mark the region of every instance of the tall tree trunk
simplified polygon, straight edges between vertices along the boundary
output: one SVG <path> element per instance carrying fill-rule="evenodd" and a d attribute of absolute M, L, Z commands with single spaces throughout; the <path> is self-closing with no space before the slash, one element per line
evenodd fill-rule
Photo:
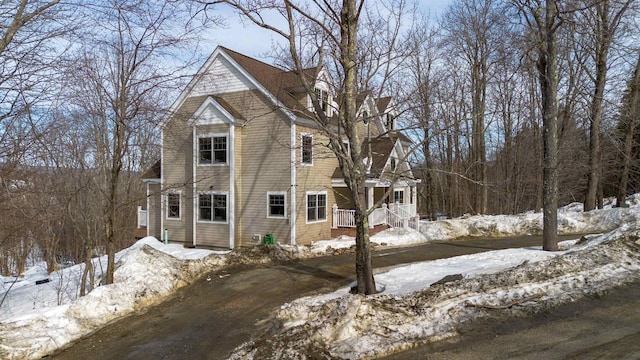
<path fill-rule="evenodd" d="M 589 157 L 589 171 L 587 191 L 584 207 L 585 212 L 595 209 L 598 196 L 598 189 L 601 179 L 601 150 L 600 139 L 602 112 L 602 105 L 606 80 L 606 66 L 608 47 L 606 48 L 600 48 L 596 56 L 596 71 L 594 95 L 591 102 L 590 117 Z"/>
<path fill-rule="evenodd" d="M 558 195 L 557 166 L 558 162 L 557 151 L 558 142 L 557 125 L 558 116 L 557 93 L 558 76 L 557 69 L 556 28 L 557 5 L 555 0 L 546 0 L 545 17 L 539 26 L 542 43 L 539 48 L 538 66 L 542 98 L 544 156 L 543 165 L 543 249 L 549 251 L 557 251 L 557 217 Z"/>
<path fill-rule="evenodd" d="M 558 146 L 558 103 L 557 98 L 558 80 L 556 32 L 559 25 L 557 4 L 555 0 L 545 0 L 545 4 L 525 1 L 520 2 L 523 17 L 532 32 L 535 39 L 535 45 L 537 53 L 536 66 L 539 79 L 542 101 L 543 133 L 543 195 L 543 250 L 554 251 L 558 249 L 557 242 L 557 222 L 558 188 L 557 170 L 558 160 L 557 150 Z"/>
<path fill-rule="evenodd" d="M 637 119 L 637 115 L 640 111 L 640 56 L 636 64 L 633 78 L 630 83 L 628 97 L 627 101 L 623 101 L 623 107 L 621 113 L 621 126 L 624 132 L 623 161 L 619 185 L 617 191 L 616 207 L 624 207 L 627 194 L 627 189 L 633 153 L 633 144 L 636 133 Z"/>
<path fill-rule="evenodd" d="M 366 173 L 358 146 L 353 146 L 351 151 L 354 169 L 353 173 L 354 177 L 349 181 L 355 207 L 356 227 L 356 266 L 357 292 L 361 294 L 375 294 L 376 290 L 373 272 L 370 243 L 364 180 Z M 355 0 L 345 0 L 342 6 L 341 15 L 340 64 L 344 70 L 345 82 L 344 86 L 345 94 L 343 104 L 344 113 L 340 116 L 346 116 L 350 121 L 343 122 L 355 128 L 347 130 L 351 133 L 355 133 L 357 108 L 357 75 L 357 68 L 358 54 L 357 43 L 358 11 Z"/>
<path fill-rule="evenodd" d="M 607 77 L 607 63 L 608 55 L 614 36 L 623 16 L 629 7 L 633 0 L 626 0 L 616 4 L 617 8 L 613 7 L 610 0 L 601 0 L 594 3 L 596 12 L 593 31 L 595 38 L 595 58 L 596 72 L 594 78 L 594 94 L 591 100 L 590 115 L 590 139 L 589 143 L 590 157 L 590 171 L 589 171 L 587 192 L 583 210 L 588 211 L 594 209 L 596 205 L 602 209 L 603 202 L 601 178 L 602 178 L 602 167 L 600 137 L 602 114 L 602 106 Z"/>

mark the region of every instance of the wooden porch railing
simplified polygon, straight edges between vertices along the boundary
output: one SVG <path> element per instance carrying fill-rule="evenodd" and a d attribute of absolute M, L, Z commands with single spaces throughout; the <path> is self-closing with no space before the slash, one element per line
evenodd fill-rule
<path fill-rule="evenodd" d="M 382 207 L 375 209 L 369 216 L 369 224 L 370 228 L 379 225 L 386 224 L 393 227 L 406 228 L 411 228 L 415 230 L 419 230 L 419 217 L 414 215 L 413 215 L 400 204 L 393 204 L 391 210 L 386 204 L 382 204 Z M 355 221 L 355 210 L 340 209 L 334 204 L 333 209 L 332 229 L 341 228 L 353 228 L 356 226 Z"/>
<path fill-rule="evenodd" d="M 342 227 L 355 227 L 355 210 L 338 209 L 337 205 L 333 205 L 333 215 L 332 228 L 337 229 L 335 228 Z"/>

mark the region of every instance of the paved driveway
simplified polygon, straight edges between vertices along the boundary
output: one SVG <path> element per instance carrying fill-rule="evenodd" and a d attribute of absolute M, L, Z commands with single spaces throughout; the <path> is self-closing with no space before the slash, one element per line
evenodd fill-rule
<path fill-rule="evenodd" d="M 56 359 L 217 359 L 223 359 L 237 346 L 250 339 L 256 329 L 255 324 L 266 317 L 274 308 L 302 296 L 329 291 L 348 285 L 354 278 L 354 254 L 347 254 L 292 262 L 283 264 L 233 266 L 211 274 L 192 285 L 181 288 L 173 297 L 164 303 L 151 308 L 143 314 L 126 318 L 106 327 L 62 352 L 51 356 Z M 476 239 L 463 241 L 431 243 L 407 248 L 392 248 L 374 252 L 374 267 L 381 268 L 419 261 L 430 260 L 511 247 L 521 247 L 542 244 L 540 236 L 502 239 Z"/>
<path fill-rule="evenodd" d="M 497 319 L 471 324 L 465 330 L 464 335 L 449 343 L 443 342 L 418 348 L 384 358 L 388 360 L 411 360 L 418 359 L 441 360 L 514 359 L 524 360 L 555 359 L 587 360 L 594 359 L 640 359 L 640 283 L 634 283 L 621 288 L 612 290 L 603 296 L 585 298 L 577 302 L 564 305 L 547 312 L 523 319 Z"/>

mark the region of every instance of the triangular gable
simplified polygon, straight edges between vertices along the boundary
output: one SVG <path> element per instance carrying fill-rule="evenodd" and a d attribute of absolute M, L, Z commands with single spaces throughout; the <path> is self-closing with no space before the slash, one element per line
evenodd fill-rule
<path fill-rule="evenodd" d="M 370 122 L 373 122 L 377 128 L 378 132 L 382 134 L 386 132 L 386 130 L 383 124 L 380 116 L 379 109 L 377 103 L 371 95 L 372 94 L 368 93 L 358 100 L 358 107 L 359 105 L 357 116 L 361 118 L 366 110 Z"/>
<path fill-rule="evenodd" d="M 242 119 L 241 115 L 234 110 L 230 105 L 219 98 L 212 96 L 206 97 L 206 99 L 194 113 L 192 117 L 188 121 L 190 125 L 205 125 L 228 124 L 238 124 Z"/>
<path fill-rule="evenodd" d="M 401 144 L 401 140 L 395 139 L 392 151 L 389 154 L 383 169 L 381 177 L 386 173 L 392 171 L 391 166 L 391 162 L 394 157 L 397 161 L 396 168 L 397 169 L 396 173 L 401 175 L 399 177 L 406 178 L 415 179 L 413 174 L 405 152 Z"/>
<path fill-rule="evenodd" d="M 167 113 L 163 118 L 158 126 L 159 129 L 164 128 L 173 115 L 189 97 L 212 94 L 256 89 L 268 98 L 290 118 L 295 122 L 296 116 L 283 105 L 274 94 L 273 94 L 264 86 L 248 71 L 244 68 L 229 54 L 230 50 L 218 46 L 174 102 Z M 259 63 L 256 59 L 252 60 Z"/>

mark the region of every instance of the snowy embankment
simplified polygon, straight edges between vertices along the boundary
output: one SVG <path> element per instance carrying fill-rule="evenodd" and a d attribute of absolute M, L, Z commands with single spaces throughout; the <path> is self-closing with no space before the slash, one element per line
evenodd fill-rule
<path fill-rule="evenodd" d="M 451 260 L 430 262 L 420 269 L 402 269 L 395 274 L 391 272 L 377 278 L 398 285 L 378 295 L 366 296 L 348 294 L 346 289 L 332 294 L 303 298 L 283 306 L 272 315 L 260 337 L 237 348 L 230 359 L 353 359 L 378 357 L 425 343 L 455 336 L 458 328 L 469 321 L 497 316 L 521 316 L 537 312 L 627 283 L 640 280 L 640 232 L 634 224 L 573 246 L 571 242 L 562 245 L 570 246 L 569 250 L 552 253 L 532 249 L 504 250 L 512 255 L 517 254 L 519 264 L 497 272 L 476 269 L 500 260 L 503 250 L 461 257 Z M 415 291 L 416 271 L 424 271 L 430 279 L 422 281 L 421 290 Z M 437 284 L 437 277 L 443 274 L 451 275 L 459 274 L 462 279 Z M 430 271 L 437 270 L 439 264 L 448 270 L 435 277 L 431 276 Z M 409 277 L 407 289 L 402 285 L 404 275 Z M 469 270 L 465 263 L 473 263 Z"/>
<path fill-rule="evenodd" d="M 32 359 L 39 358 L 110 323 L 161 301 L 178 288 L 189 283 L 206 271 L 226 263 L 226 256 L 220 252 L 186 249 L 178 245 L 165 245 L 153 238 L 144 238 L 131 247 L 120 252 L 116 256 L 117 268 L 114 274 L 114 284 L 97 287 L 85 296 L 76 298 L 83 265 L 77 265 L 49 274 L 50 282 L 35 286 L 35 279 L 47 278 L 45 265 L 37 267 L 40 271 L 30 272 L 6 293 L 6 298 L 0 310 L 0 359 Z M 105 267 L 106 257 L 95 261 L 94 268 Z M 5 278 L 3 286 L 9 289 L 12 281 Z M 5 290 L 0 295 L 5 296 Z"/>
<path fill-rule="evenodd" d="M 585 213 L 574 203 L 559 212 L 559 232 L 564 233 L 599 233 L 621 228 L 615 232 L 562 252 L 550 253 L 533 249 L 505 250 L 409 265 L 376 275 L 377 282 L 386 286 L 385 294 L 367 297 L 348 295 L 346 289 L 314 298 L 305 298 L 282 307 L 270 320 L 273 327 L 264 333 L 270 339 L 257 351 L 250 342 L 237 351 L 236 359 L 253 354 L 253 358 L 286 358 L 309 353 L 325 354 L 329 357 L 353 358 L 381 354 L 422 341 L 430 341 L 452 335 L 458 322 L 489 315 L 491 307 L 513 304 L 530 307 L 545 307 L 578 295 L 601 291 L 602 285 L 611 286 L 638 277 L 637 244 L 629 237 L 638 235 L 635 227 L 640 221 L 640 207 L 637 195 L 628 199 L 631 207 L 599 210 Z M 354 238 L 343 238 L 318 242 L 311 247 L 278 246 L 271 248 L 259 247 L 230 252 L 188 249 L 178 245 L 165 245 L 153 238 L 146 238 L 118 253 L 114 284 L 99 286 L 84 297 L 78 297 L 78 285 L 84 265 L 77 265 L 47 275 L 44 264 L 30 268 L 21 278 L 0 277 L 0 351 L 1 359 L 33 359 L 42 357 L 114 321 L 162 301 L 177 289 L 209 271 L 236 262 L 262 262 L 272 258 L 306 257 L 331 253 L 335 249 L 353 247 Z M 543 219 L 538 212 L 513 216 L 468 216 L 458 219 L 422 223 L 421 233 L 391 229 L 372 237 L 372 242 L 382 245 L 400 246 L 435 240 L 453 239 L 470 236 L 501 236 L 540 233 Z M 431 285 L 444 276 L 461 273 L 463 280 L 441 285 Z M 95 259 L 94 268 L 103 270 L 106 259 Z M 36 285 L 36 281 L 44 279 L 51 281 Z"/>

